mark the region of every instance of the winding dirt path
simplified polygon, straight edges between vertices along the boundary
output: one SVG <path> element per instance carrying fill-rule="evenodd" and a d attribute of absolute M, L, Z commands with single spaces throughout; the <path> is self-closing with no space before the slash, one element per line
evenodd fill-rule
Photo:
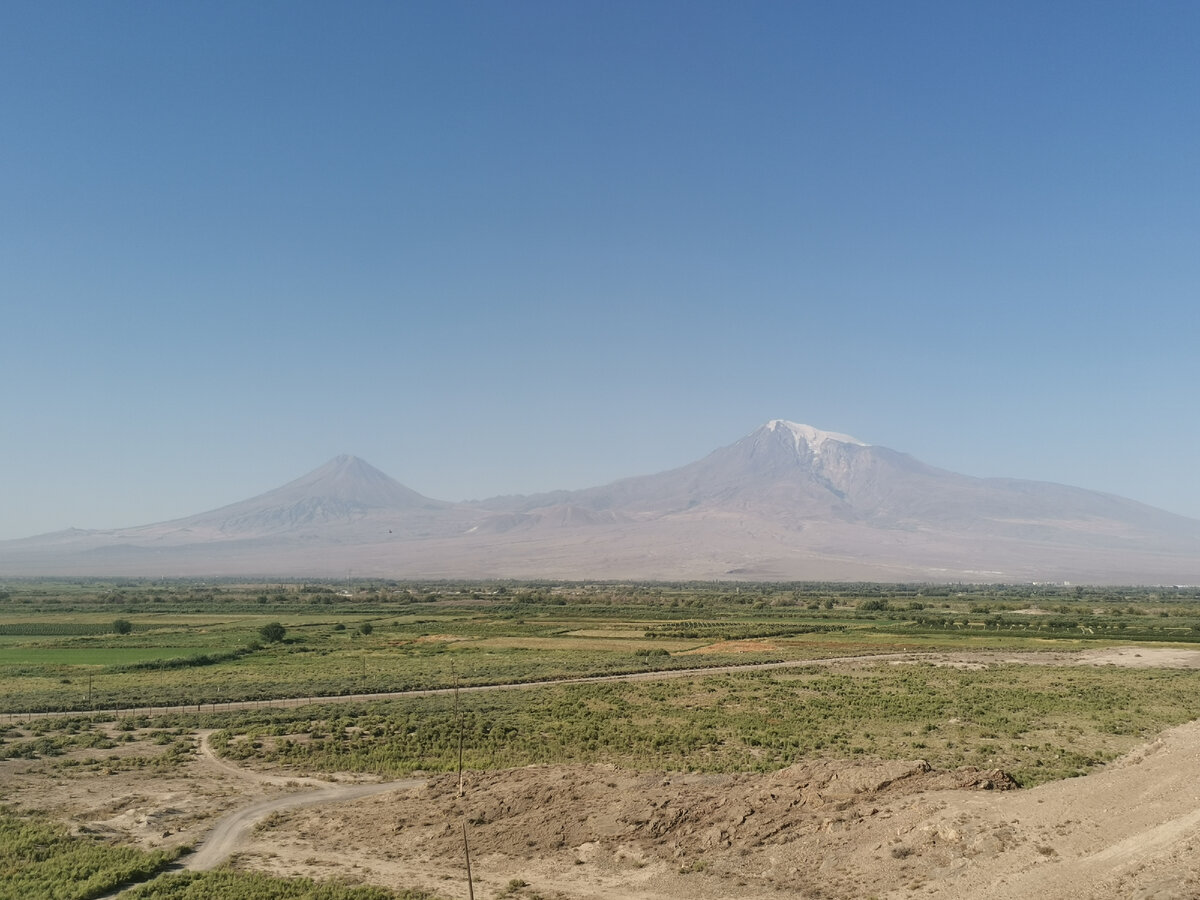
<path fill-rule="evenodd" d="M 211 730 L 199 733 L 199 756 L 211 765 L 236 778 L 262 785 L 283 786 L 305 785 L 315 789 L 263 799 L 229 813 L 219 820 L 198 846 L 197 850 L 184 860 L 184 867 L 193 870 L 204 870 L 216 867 L 243 845 L 254 826 L 272 814 L 283 810 L 324 804 L 341 803 L 391 791 L 415 788 L 425 784 L 426 779 L 412 778 L 389 782 L 339 784 L 312 778 L 269 775 L 237 766 L 216 756 L 211 747 Z"/>
<path fill-rule="evenodd" d="M 199 846 L 198 850 L 185 860 L 184 867 L 193 870 L 205 870 L 215 868 L 242 846 L 253 827 L 271 814 L 283 810 L 324 804 L 341 803 L 395 790 L 419 787 L 424 779 L 407 779 L 402 781 L 376 784 L 338 785 L 319 790 L 310 791 L 262 800 L 228 814 L 218 822 Z"/>
<path fill-rule="evenodd" d="M 212 768 L 216 768 L 225 774 L 244 781 L 250 781 L 258 784 L 285 787 L 304 785 L 320 789 L 330 787 L 334 782 L 330 780 L 301 776 L 288 776 L 272 775 L 237 765 L 218 756 L 211 746 L 211 736 L 215 730 L 208 729 L 197 732 L 198 748 L 198 756 Z"/>

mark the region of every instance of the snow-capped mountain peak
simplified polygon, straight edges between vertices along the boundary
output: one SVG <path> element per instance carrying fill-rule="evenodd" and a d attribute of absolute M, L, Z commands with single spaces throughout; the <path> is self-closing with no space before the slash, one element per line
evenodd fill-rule
<path fill-rule="evenodd" d="M 780 419 L 773 419 L 766 424 L 765 429 L 771 432 L 781 431 L 791 434 L 797 450 L 806 445 L 814 455 L 819 454 L 824 445 L 829 441 L 866 447 L 868 444 L 851 436 L 839 433 L 820 430 L 811 426 Z"/>

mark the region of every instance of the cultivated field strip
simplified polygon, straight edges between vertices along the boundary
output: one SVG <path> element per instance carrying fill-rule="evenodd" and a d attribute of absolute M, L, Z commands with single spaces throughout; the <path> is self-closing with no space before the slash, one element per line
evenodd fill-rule
<path fill-rule="evenodd" d="M 4 722 L 11 723 L 38 719 L 76 717 L 102 713 L 119 717 L 231 712 L 261 709 L 291 709 L 321 704 L 349 704 L 429 696 L 521 690 L 560 685 L 648 681 L 730 674 L 745 672 L 815 666 L 825 667 L 856 662 L 917 662 L 938 657 L 945 657 L 944 653 L 904 652 L 794 660 L 642 672 L 611 675 L 582 676 L 558 679 L 373 693 L 362 693 L 328 696 L 314 696 L 163 706 L 124 708 L 99 708 L 86 710 L 4 713 Z"/>

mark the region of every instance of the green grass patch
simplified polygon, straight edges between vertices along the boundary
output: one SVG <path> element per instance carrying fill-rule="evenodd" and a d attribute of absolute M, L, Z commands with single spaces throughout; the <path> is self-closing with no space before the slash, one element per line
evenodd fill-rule
<path fill-rule="evenodd" d="M 10 809 L 0 808 L 0 897 L 27 900 L 87 900 L 104 895 L 123 884 L 144 879 L 163 869 L 179 853 L 162 851 L 146 852 L 85 837 L 73 837 L 61 826 L 37 816 L 19 814 Z"/>
<path fill-rule="evenodd" d="M 209 872 L 172 873 L 158 878 L 151 884 L 139 887 L 125 895 L 131 900 L 437 900 L 436 895 L 418 890 L 393 891 L 379 887 L 346 885 L 333 882 L 319 882 L 305 878 L 282 878 L 256 873 L 223 869 Z"/>

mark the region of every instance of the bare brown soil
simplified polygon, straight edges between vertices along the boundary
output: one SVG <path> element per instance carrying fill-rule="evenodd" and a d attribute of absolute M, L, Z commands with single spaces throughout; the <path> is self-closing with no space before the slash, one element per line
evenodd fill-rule
<path fill-rule="evenodd" d="M 1200 721 L 1165 732 L 1148 745 L 1087 777 L 1012 791 L 1003 773 L 972 770 L 933 772 L 920 760 L 811 761 L 768 775 L 643 774 L 604 766 L 535 767 L 469 775 L 460 799 L 456 777 L 444 776 L 387 785 L 356 778 L 310 779 L 289 772 L 256 772 L 215 758 L 202 749 L 178 771 L 162 774 L 111 767 L 112 774 L 69 775 L 49 761 L 10 760 L 0 764 L 4 801 L 45 810 L 84 829 L 151 846 L 200 843 L 222 817 L 274 799 L 318 805 L 260 807 L 259 814 L 238 819 L 236 866 L 431 890 L 445 897 L 467 897 L 462 850 L 462 822 L 467 821 L 479 899 L 502 895 L 589 900 L 600 898 L 895 898 L 1184 898 L 1200 896 Z M 1022 661 L 1111 665 L 1200 667 L 1200 651 L 1120 648 Z M 998 655 L 949 654 L 945 663 L 963 665 L 997 661 Z M 151 755 L 155 747 L 136 743 L 100 756 Z"/>

